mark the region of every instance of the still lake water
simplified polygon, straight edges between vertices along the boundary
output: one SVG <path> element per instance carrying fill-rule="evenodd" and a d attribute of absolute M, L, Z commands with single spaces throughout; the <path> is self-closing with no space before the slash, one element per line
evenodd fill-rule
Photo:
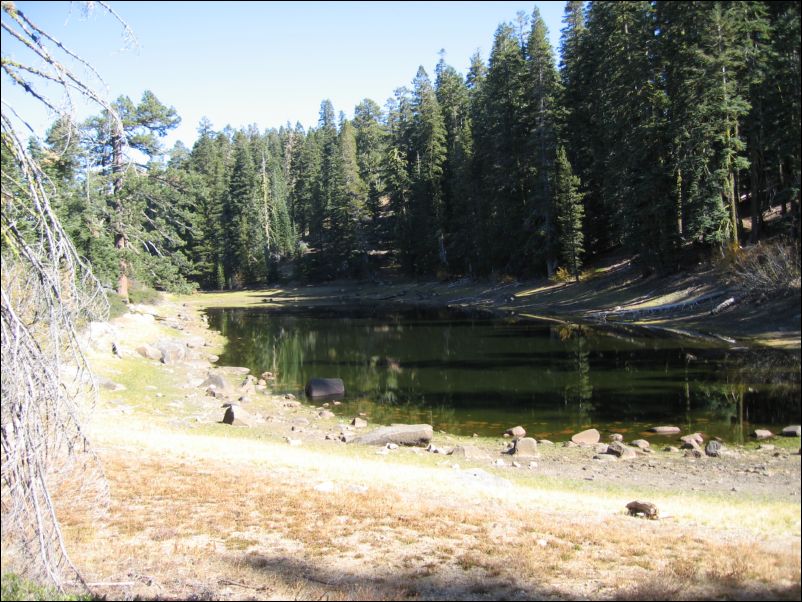
<path fill-rule="evenodd" d="M 800 424 L 800 353 L 769 350 L 731 350 L 728 345 L 654 336 L 623 334 L 585 326 L 469 317 L 448 311 L 418 310 L 379 311 L 367 308 L 281 312 L 239 308 L 207 310 L 210 325 L 228 339 L 218 364 L 246 366 L 256 375 L 268 370 L 277 374 L 276 392 L 292 392 L 302 400 L 305 383 L 312 377 L 341 377 L 347 390 L 342 405 L 330 408 L 347 420 L 363 411 L 372 423 L 428 423 L 449 433 L 499 436 L 505 429 L 520 424 L 534 437 L 562 440 L 581 429 L 594 427 L 603 432 L 621 432 L 633 437 L 653 425 L 676 425 L 686 431 L 699 431 L 732 442 L 744 442 L 753 428 L 768 428 L 775 432 L 788 424 Z"/>

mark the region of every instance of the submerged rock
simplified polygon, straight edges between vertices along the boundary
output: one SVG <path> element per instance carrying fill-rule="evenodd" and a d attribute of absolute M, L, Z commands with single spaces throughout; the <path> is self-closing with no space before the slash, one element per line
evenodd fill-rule
<path fill-rule="evenodd" d="M 305 388 L 305 392 L 308 397 L 325 397 L 339 395 L 341 396 L 345 394 L 344 382 L 340 378 L 312 378 L 307 384 Z"/>

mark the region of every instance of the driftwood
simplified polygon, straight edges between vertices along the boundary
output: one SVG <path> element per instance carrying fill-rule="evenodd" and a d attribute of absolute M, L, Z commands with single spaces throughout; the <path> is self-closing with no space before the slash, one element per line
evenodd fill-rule
<path fill-rule="evenodd" d="M 694 307 L 703 303 L 710 302 L 724 296 L 727 292 L 715 292 L 693 299 L 681 302 L 652 307 L 633 309 L 619 309 L 608 311 L 596 312 L 596 314 L 601 320 L 605 321 L 610 318 L 636 318 L 641 316 L 686 309 Z"/>
<path fill-rule="evenodd" d="M 629 515 L 635 516 L 640 514 L 647 518 L 654 520 L 659 519 L 659 509 L 653 504 L 648 502 L 632 501 L 626 505 Z"/>

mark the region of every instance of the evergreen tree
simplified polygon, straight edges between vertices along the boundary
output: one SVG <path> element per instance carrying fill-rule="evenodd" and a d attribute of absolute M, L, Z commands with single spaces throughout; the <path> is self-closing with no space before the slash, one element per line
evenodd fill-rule
<path fill-rule="evenodd" d="M 579 281 L 584 251 L 584 241 L 583 228 L 584 208 L 582 202 L 582 195 L 579 191 L 579 178 L 574 176 L 564 148 L 560 147 L 557 152 L 554 176 L 554 186 L 558 249 L 562 263 L 575 280 Z"/>

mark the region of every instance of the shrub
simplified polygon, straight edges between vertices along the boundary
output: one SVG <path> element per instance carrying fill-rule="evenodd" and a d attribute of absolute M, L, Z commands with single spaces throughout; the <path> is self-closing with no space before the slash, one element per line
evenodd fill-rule
<path fill-rule="evenodd" d="M 724 258 L 725 277 L 729 284 L 734 285 L 750 293 L 775 293 L 800 291 L 800 257 L 799 248 L 795 241 L 780 239 L 764 242 L 742 249 L 729 249 Z"/>

